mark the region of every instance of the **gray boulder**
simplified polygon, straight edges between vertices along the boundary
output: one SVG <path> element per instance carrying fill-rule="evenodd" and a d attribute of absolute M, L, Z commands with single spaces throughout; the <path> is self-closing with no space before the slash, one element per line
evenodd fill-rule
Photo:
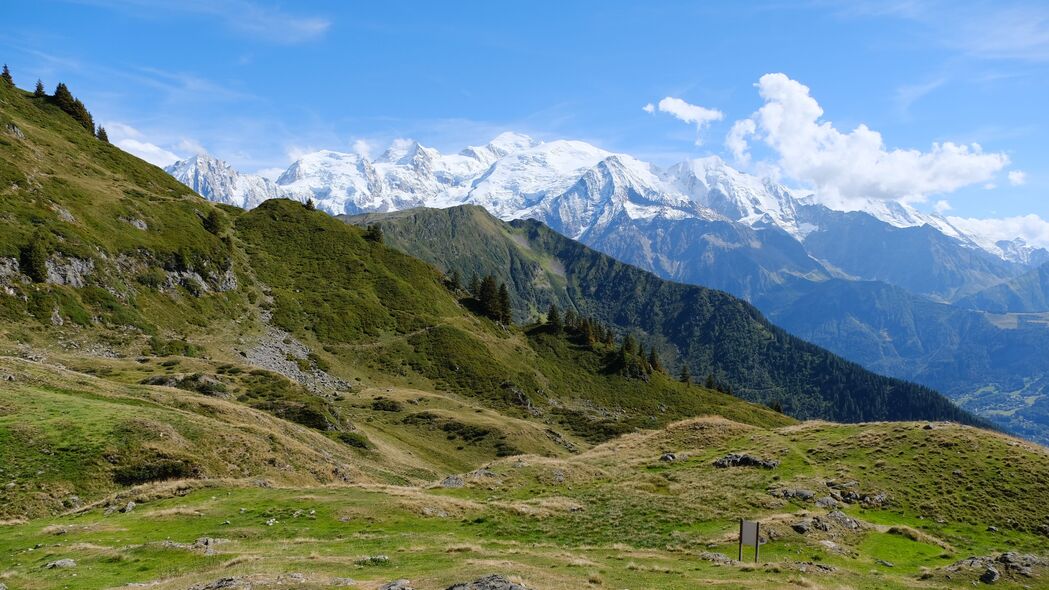
<path fill-rule="evenodd" d="M 74 559 L 64 558 L 66 559 L 61 559 L 47 563 L 44 567 L 46 569 L 66 569 L 76 567 L 76 563 Z"/>
<path fill-rule="evenodd" d="M 512 582 L 502 575 L 492 574 L 474 581 L 466 583 L 457 583 L 446 590 L 528 590 L 526 587 Z"/>
<path fill-rule="evenodd" d="M 767 469 L 772 469 L 778 467 L 779 461 L 775 460 L 765 459 L 746 454 L 739 454 L 733 453 L 716 460 L 713 464 L 716 468 L 739 467 L 745 467 L 749 466 Z"/>
<path fill-rule="evenodd" d="M 406 579 L 397 579 L 399 580 L 392 581 L 379 587 L 379 590 L 415 590 L 410 581 Z"/>

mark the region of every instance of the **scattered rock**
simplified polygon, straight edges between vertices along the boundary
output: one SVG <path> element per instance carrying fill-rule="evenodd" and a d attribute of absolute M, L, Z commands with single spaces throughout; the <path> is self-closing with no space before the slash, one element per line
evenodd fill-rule
<path fill-rule="evenodd" d="M 443 479 L 440 485 L 445 488 L 462 488 L 464 485 L 464 480 L 461 476 L 457 475 L 451 475 Z"/>
<path fill-rule="evenodd" d="M 44 567 L 46 569 L 64 569 L 73 568 L 77 566 L 76 562 L 72 559 L 66 558 L 46 563 Z"/>
<path fill-rule="evenodd" d="M 673 462 L 677 460 L 677 456 L 673 453 L 668 452 L 661 455 L 659 460 L 665 462 Z"/>
<path fill-rule="evenodd" d="M 719 468 L 749 466 L 771 469 L 778 467 L 780 461 L 774 460 L 764 459 L 747 454 L 737 454 L 733 453 L 716 460 L 713 465 Z"/>
<path fill-rule="evenodd" d="M 816 500 L 815 504 L 819 507 L 824 508 L 839 508 L 839 502 L 830 496 L 825 496 Z"/>
<path fill-rule="evenodd" d="M 790 527 L 796 532 L 800 534 L 806 534 L 810 529 L 812 524 L 812 520 L 805 520 L 794 523 Z"/>
<path fill-rule="evenodd" d="M 352 586 L 356 585 L 356 581 L 351 578 L 337 577 L 332 580 L 332 585 L 339 587 L 340 586 Z"/>
<path fill-rule="evenodd" d="M 410 581 L 406 579 L 399 579 L 380 586 L 378 590 L 415 590 Z"/>
<path fill-rule="evenodd" d="M 985 571 L 980 577 L 980 581 L 986 584 L 992 584 L 998 581 L 1001 576 L 999 571 L 993 566 L 989 566 Z"/>
<path fill-rule="evenodd" d="M 135 509 L 136 505 L 135 501 L 130 501 L 119 511 L 126 514 L 131 513 Z"/>
<path fill-rule="evenodd" d="M 987 527 L 987 532 L 998 532 L 998 528 L 992 525 Z"/>
<path fill-rule="evenodd" d="M 240 578 L 234 577 L 226 577 L 213 582 L 191 586 L 188 590 L 206 590 L 245 589 L 250 589 L 250 584 Z"/>
<path fill-rule="evenodd" d="M 446 590 L 528 590 L 526 587 L 512 582 L 504 576 L 496 574 L 492 574 L 468 583 L 459 583 L 451 586 Z"/>
<path fill-rule="evenodd" d="M 880 559 L 876 559 L 876 563 L 885 567 L 893 568 L 894 564 L 891 562 L 884 560 Z"/>
<path fill-rule="evenodd" d="M 861 527 L 858 521 L 844 514 L 843 512 L 835 510 L 827 514 L 826 518 L 843 528 L 851 530 L 857 530 Z"/>
<path fill-rule="evenodd" d="M 59 256 L 53 257 L 46 262 L 47 274 L 47 281 L 53 284 L 81 288 L 86 286 L 88 277 L 93 273 L 95 267 L 93 259 L 84 259 L 73 257 Z"/>
<path fill-rule="evenodd" d="M 699 554 L 697 558 L 719 564 L 732 564 L 736 561 L 721 553 L 704 551 Z"/>

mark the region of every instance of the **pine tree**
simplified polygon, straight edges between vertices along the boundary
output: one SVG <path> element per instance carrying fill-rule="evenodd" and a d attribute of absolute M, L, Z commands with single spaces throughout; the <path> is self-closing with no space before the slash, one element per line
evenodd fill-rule
<path fill-rule="evenodd" d="M 99 125 L 96 135 L 98 139 L 106 143 L 110 143 L 109 140 L 108 135 L 104 127 L 100 126 Z"/>
<path fill-rule="evenodd" d="M 505 283 L 501 283 L 499 287 L 497 302 L 497 310 L 498 321 L 509 326 L 512 322 L 512 308 L 511 301 L 508 289 Z"/>
<path fill-rule="evenodd" d="M 4 64 L 2 70 L 2 74 L 0 74 L 0 78 L 5 83 L 10 86 L 14 86 L 13 78 L 6 63 Z"/>
<path fill-rule="evenodd" d="M 40 98 L 46 97 L 46 93 L 45 88 L 41 80 L 38 79 L 35 86 L 34 95 L 35 97 Z"/>
<path fill-rule="evenodd" d="M 367 240 L 378 243 L 383 243 L 384 239 L 383 230 L 379 224 L 371 224 L 367 226 L 364 237 Z"/>
<path fill-rule="evenodd" d="M 206 230 L 214 235 L 218 235 L 222 234 L 226 227 L 225 218 L 221 215 L 217 209 L 212 209 L 204 220 L 204 227 Z"/>
<path fill-rule="evenodd" d="M 49 241 L 42 230 L 38 230 L 32 237 L 30 241 L 21 251 L 21 263 L 22 271 L 34 282 L 41 283 L 47 281 L 47 263 L 50 253 Z"/>
<path fill-rule="evenodd" d="M 477 274 L 475 272 L 471 278 L 470 282 L 468 286 L 468 290 L 473 297 L 478 298 L 480 289 L 480 280 Z"/>
<path fill-rule="evenodd" d="M 314 201 L 312 198 L 308 198 L 306 202 L 304 203 L 304 207 L 308 210 L 312 211 L 316 210 L 316 206 Z"/>
<path fill-rule="evenodd" d="M 56 87 L 52 97 L 54 104 L 67 113 L 71 112 L 74 108 L 75 99 L 64 83 L 59 82 Z"/>
<path fill-rule="evenodd" d="M 662 372 L 663 368 L 660 361 L 658 356 L 654 344 L 650 350 L 648 358 L 648 362 L 651 367 L 653 371 Z"/>
<path fill-rule="evenodd" d="M 636 344 L 635 340 L 631 335 L 627 334 L 623 338 L 621 346 L 621 350 L 625 355 L 630 356 L 636 355 Z"/>
<path fill-rule="evenodd" d="M 573 330 L 576 328 L 577 320 L 577 314 L 572 310 L 570 309 L 565 312 L 563 321 L 565 328 Z"/>
<path fill-rule="evenodd" d="M 94 126 L 93 119 L 83 102 L 73 96 L 66 85 L 61 82 L 57 84 L 52 100 L 56 106 L 71 116 L 87 129 L 94 133 Z"/>
<path fill-rule="evenodd" d="M 713 390 L 717 389 L 717 384 L 715 379 L 712 373 L 709 372 L 704 384 L 705 388 Z"/>
<path fill-rule="evenodd" d="M 555 333 L 560 334 L 563 329 L 563 325 L 559 311 L 555 304 L 551 303 L 546 316 L 546 322 L 552 329 Z"/>
<path fill-rule="evenodd" d="M 484 315 L 492 319 L 498 319 L 498 287 L 493 276 L 487 275 L 481 281 L 478 292 L 476 296 L 480 304 L 481 310 Z"/>
<path fill-rule="evenodd" d="M 460 291 L 461 287 L 461 278 L 458 270 L 453 270 L 448 280 L 450 289 L 454 292 Z"/>
<path fill-rule="evenodd" d="M 692 382 L 692 378 L 690 370 L 687 364 L 682 364 L 679 380 L 689 386 Z"/>

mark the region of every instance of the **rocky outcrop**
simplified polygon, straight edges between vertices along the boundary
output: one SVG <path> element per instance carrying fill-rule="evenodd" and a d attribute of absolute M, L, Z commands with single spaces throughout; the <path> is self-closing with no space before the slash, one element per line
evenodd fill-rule
<path fill-rule="evenodd" d="M 496 574 L 492 574 L 470 582 L 457 583 L 447 588 L 447 590 L 528 590 L 526 586 L 512 582 L 504 576 Z"/>
<path fill-rule="evenodd" d="M 716 468 L 739 467 L 757 467 L 767 469 L 773 469 L 779 466 L 779 461 L 775 460 L 759 458 L 748 454 L 737 454 L 733 453 L 716 460 L 713 464 Z"/>

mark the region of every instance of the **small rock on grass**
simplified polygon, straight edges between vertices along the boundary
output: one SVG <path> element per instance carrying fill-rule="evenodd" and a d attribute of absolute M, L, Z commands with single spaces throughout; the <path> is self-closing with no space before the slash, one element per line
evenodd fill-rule
<path fill-rule="evenodd" d="M 415 590 L 410 581 L 406 579 L 400 579 L 398 580 L 392 581 L 379 587 L 379 590 Z"/>
<path fill-rule="evenodd" d="M 512 582 L 504 576 L 496 574 L 492 574 L 468 583 L 459 583 L 449 587 L 447 590 L 528 590 L 526 587 Z"/>
<path fill-rule="evenodd" d="M 44 567 L 47 569 L 64 569 L 76 567 L 76 562 L 72 559 L 67 558 L 65 559 L 61 559 L 47 563 Z"/>

